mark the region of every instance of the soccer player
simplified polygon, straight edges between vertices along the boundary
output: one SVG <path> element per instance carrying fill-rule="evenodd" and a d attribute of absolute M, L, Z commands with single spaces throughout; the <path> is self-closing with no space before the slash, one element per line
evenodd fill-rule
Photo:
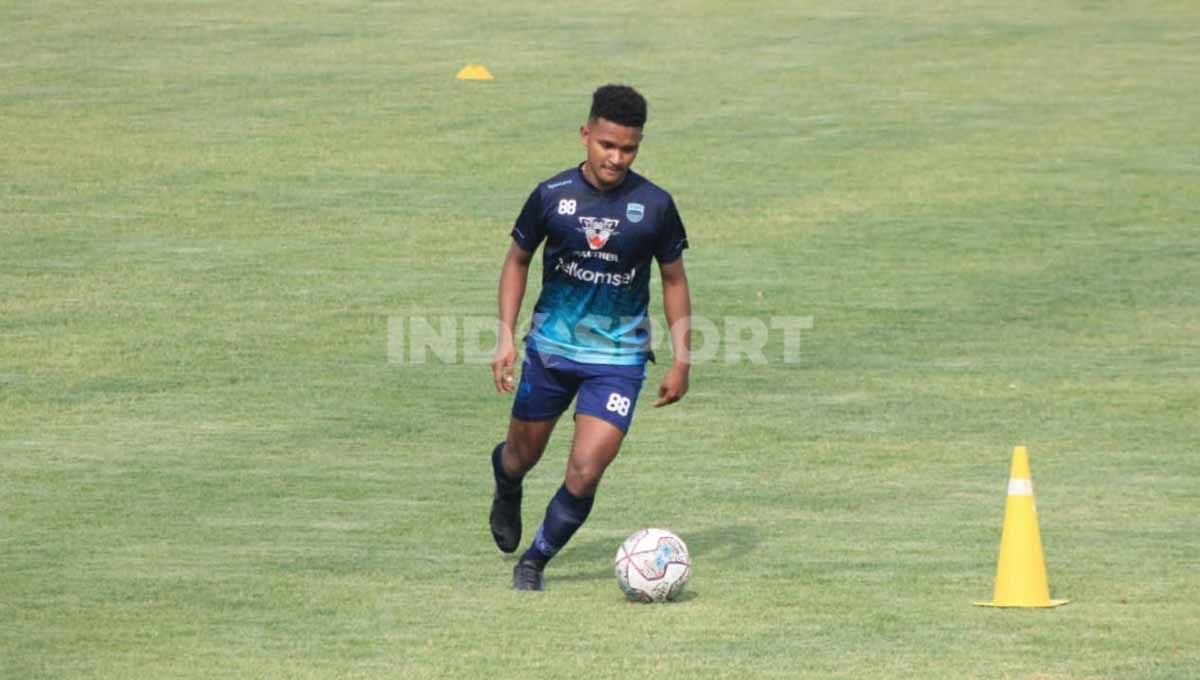
<path fill-rule="evenodd" d="M 521 540 L 522 479 L 540 460 L 560 415 L 576 400 L 575 428 L 564 481 L 551 500 L 533 540 L 513 569 L 513 585 L 516 590 L 544 590 L 543 569 L 588 517 L 603 472 L 616 457 L 633 416 L 651 352 L 648 311 L 651 258 L 657 260 L 662 281 L 664 309 L 672 340 L 675 360 L 660 384 L 655 408 L 679 401 L 689 388 L 690 296 L 681 253 L 688 245 L 684 227 L 670 194 L 629 169 L 638 154 L 647 110 L 645 99 L 630 86 L 606 85 L 595 90 L 590 113 L 579 134 L 586 151 L 585 161 L 539 184 L 530 195 L 511 230 L 513 240 L 502 267 L 499 286 L 500 339 L 491 367 L 497 391 L 515 394 L 507 437 L 491 452 L 495 486 L 489 525 L 500 550 L 514 553 Z M 516 359 L 514 332 L 533 254 L 544 241 L 542 286 L 528 336 L 519 384 L 513 384 L 512 369 Z"/>

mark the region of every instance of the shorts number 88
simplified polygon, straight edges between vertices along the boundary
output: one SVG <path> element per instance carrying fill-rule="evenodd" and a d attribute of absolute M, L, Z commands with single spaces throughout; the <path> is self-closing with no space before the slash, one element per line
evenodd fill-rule
<path fill-rule="evenodd" d="M 623 417 L 628 416 L 631 403 L 630 399 L 614 392 L 610 394 L 606 406 L 606 410 L 617 413 Z"/>

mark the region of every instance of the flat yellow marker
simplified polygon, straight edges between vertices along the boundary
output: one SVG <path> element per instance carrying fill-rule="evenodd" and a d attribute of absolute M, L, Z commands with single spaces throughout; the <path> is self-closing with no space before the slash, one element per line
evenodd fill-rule
<path fill-rule="evenodd" d="M 491 72 L 485 66 L 478 64 L 468 64 L 456 74 L 456 79 L 461 80 L 493 80 L 494 78 Z"/>

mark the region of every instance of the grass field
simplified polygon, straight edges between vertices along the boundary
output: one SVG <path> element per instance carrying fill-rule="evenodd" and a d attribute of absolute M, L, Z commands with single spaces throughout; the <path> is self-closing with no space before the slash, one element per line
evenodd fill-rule
<path fill-rule="evenodd" d="M 699 678 L 1195 678 L 1200 671 L 1200 126 L 1200 8 L 1194 2 L 855 2 L 481 3 L 0 0 L 0 678 Z M 635 425 L 586 525 L 549 569 L 545 595 L 510 591 L 511 558 L 497 553 L 485 526 L 491 485 L 485 456 L 504 431 L 510 402 L 494 394 L 486 365 L 388 360 L 395 319 L 489 316 L 511 223 L 533 184 L 582 159 L 575 134 L 595 85 L 630 81 L 650 99 L 651 118 L 637 168 L 674 193 L 692 238 L 687 260 L 696 312 L 719 324 L 728 317 L 812 316 L 797 363 L 782 362 L 782 337 L 772 334 L 765 364 L 697 364 L 686 400 L 662 411 L 647 404 L 664 367 L 652 367 Z M 1029 446 L 1052 593 L 1073 603 L 1047 612 L 971 607 L 991 594 L 1010 451 Z M 610 558 L 625 535 L 651 524 L 672 527 L 691 544 L 696 566 L 688 600 L 656 608 L 626 603 L 611 577 Z M 570 429 L 566 421 L 527 486 L 526 526 L 533 525 L 561 477 Z M 496 81 L 460 83 L 452 75 L 470 61 L 488 65 Z"/>

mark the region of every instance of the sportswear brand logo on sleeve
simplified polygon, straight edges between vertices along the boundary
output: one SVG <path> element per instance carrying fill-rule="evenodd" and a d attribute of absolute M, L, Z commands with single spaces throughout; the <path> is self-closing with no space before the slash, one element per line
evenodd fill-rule
<path fill-rule="evenodd" d="M 588 245 L 591 250 L 598 250 L 604 247 L 610 238 L 615 233 L 620 221 L 615 219 L 584 216 L 578 218 L 585 234 Z"/>
<path fill-rule="evenodd" d="M 644 216 L 644 212 L 645 208 L 643 204 L 637 203 L 628 203 L 626 214 L 628 220 L 632 223 L 640 223 Z"/>
<path fill-rule="evenodd" d="M 564 186 L 572 184 L 572 180 L 566 180 L 546 185 L 547 189 L 551 189 L 552 190 Z"/>

